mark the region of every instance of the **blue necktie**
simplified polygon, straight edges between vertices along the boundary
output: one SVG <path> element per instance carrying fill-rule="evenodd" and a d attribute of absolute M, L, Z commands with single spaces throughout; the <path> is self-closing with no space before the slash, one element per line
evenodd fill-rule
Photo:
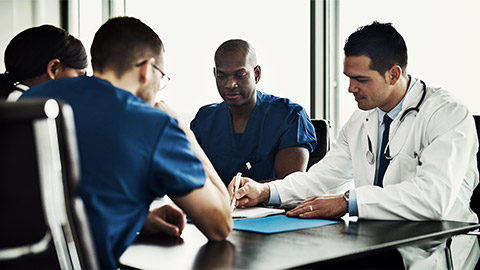
<path fill-rule="evenodd" d="M 376 185 L 383 187 L 383 178 L 386 170 L 389 164 L 390 160 L 385 158 L 385 155 L 389 155 L 389 148 L 385 153 L 385 148 L 388 142 L 389 136 L 390 125 L 392 121 L 392 119 L 386 114 L 385 114 L 383 122 L 385 126 L 384 132 L 383 133 L 382 140 L 381 151 L 379 152 L 380 156 L 378 171 L 377 176 L 377 181 Z"/>

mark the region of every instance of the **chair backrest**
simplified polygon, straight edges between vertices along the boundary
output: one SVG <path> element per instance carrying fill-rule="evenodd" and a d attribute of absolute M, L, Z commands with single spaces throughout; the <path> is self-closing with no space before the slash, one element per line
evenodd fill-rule
<path fill-rule="evenodd" d="M 477 186 L 472 195 L 470 205 L 471 209 L 480 216 L 480 185 L 478 186 Z M 473 116 L 475 121 L 477 132 L 477 136 L 480 142 L 480 116 L 478 115 L 474 115 L 476 116 Z M 477 167 L 480 172 L 480 152 L 477 152 Z"/>
<path fill-rule="evenodd" d="M 329 121 L 322 119 L 311 119 L 312 123 L 315 129 L 316 136 L 317 140 L 317 146 L 310 155 L 307 167 L 308 170 L 311 166 L 321 160 L 330 149 L 330 139 L 329 135 L 330 125 Z"/>
<path fill-rule="evenodd" d="M 79 258 L 80 265 L 85 269 L 98 269 L 99 267 L 94 244 L 83 202 L 83 201 L 76 193 L 80 180 L 80 165 L 74 121 L 73 112 L 70 106 L 60 103 L 62 108 L 60 116 L 57 119 L 56 125 L 58 130 L 58 136 L 60 155 L 62 167 L 62 175 L 64 186 L 66 209 L 76 247 L 77 254 Z"/>
<path fill-rule="evenodd" d="M 98 264 L 85 212 L 81 200 L 75 193 L 79 178 L 79 166 L 73 115 L 70 106 L 54 100 L 40 100 L 33 99 L 10 103 L 0 102 L 0 200 L 2 220 L 0 224 L 0 268 L 27 268 L 98 269 Z"/>

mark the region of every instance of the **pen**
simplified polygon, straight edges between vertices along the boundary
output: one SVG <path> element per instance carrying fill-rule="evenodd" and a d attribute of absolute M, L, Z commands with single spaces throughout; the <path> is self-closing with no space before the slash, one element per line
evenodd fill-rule
<path fill-rule="evenodd" d="M 231 211 L 232 213 L 235 207 L 236 199 L 235 194 L 238 190 L 239 189 L 240 181 L 242 174 L 241 172 L 236 173 L 235 182 L 233 194 L 233 198 L 231 204 Z"/>

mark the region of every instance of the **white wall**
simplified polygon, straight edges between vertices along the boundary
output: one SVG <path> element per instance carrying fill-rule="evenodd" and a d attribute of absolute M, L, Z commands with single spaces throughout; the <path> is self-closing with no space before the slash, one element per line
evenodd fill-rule
<path fill-rule="evenodd" d="M 187 1 L 169 0 L 162 1 L 150 0 L 127 0 L 127 15 L 139 18 L 154 29 L 159 35 L 166 47 L 165 62 L 165 71 L 172 79 L 167 87 L 159 95 L 159 99 L 165 100 L 177 110 L 182 120 L 189 122 L 202 105 L 221 101 L 215 83 L 213 72 L 214 62 L 213 57 L 215 51 L 220 44 L 229 39 L 236 38 L 244 39 L 251 43 L 256 50 L 258 63 L 262 68 L 262 77 L 258 85 L 258 89 L 278 96 L 287 97 L 300 104 L 309 112 L 310 70 L 309 46 L 310 42 L 309 10 L 310 0 L 244 0 L 240 1 L 226 0 Z"/>
<path fill-rule="evenodd" d="M 310 111 L 310 43 L 309 0 L 244 0 L 240 1 L 228 0 L 207 0 L 203 1 L 189 0 L 126 0 L 126 15 L 137 17 L 153 28 L 159 35 L 166 46 L 165 71 L 172 79 L 167 88 L 160 92 L 158 98 L 167 101 L 178 113 L 182 120 L 189 122 L 202 105 L 222 101 L 217 91 L 213 75 L 213 56 L 216 49 L 220 44 L 228 39 L 237 38 L 245 39 L 253 45 L 257 53 L 258 64 L 262 66 L 262 77 L 258 85 L 258 89 L 278 96 L 287 97 L 300 104 Z M 59 0 L 0 0 L 0 23 L 5 26 L 0 33 L 0 49 L 2 53 L 12 37 L 19 32 L 29 27 L 47 23 L 59 26 Z M 102 13 L 102 2 L 97 0 L 69 0 L 70 9 L 69 32 L 82 41 L 88 53 L 95 33 L 103 22 Z M 92 74 L 90 66 L 87 73 Z"/>
<path fill-rule="evenodd" d="M 242 38 L 252 43 L 257 52 L 258 62 L 262 66 L 263 76 L 257 88 L 270 93 L 290 98 L 310 110 L 309 85 L 309 10 L 310 0 L 246 0 L 242 1 L 228 0 L 208 0 L 204 1 L 186 0 L 126 0 L 126 15 L 138 17 L 158 32 L 166 46 L 166 71 L 172 78 L 171 84 L 158 96 L 177 108 L 182 119 L 189 121 L 200 106 L 208 103 L 220 101 L 212 74 L 214 50 L 224 41 L 231 38 Z M 476 63 L 480 63 L 480 54 L 476 52 L 480 46 L 480 1 L 474 0 L 447 1 L 443 0 L 405 0 L 400 2 L 392 0 L 338 0 L 340 7 L 340 39 L 338 51 L 342 63 L 344 40 L 358 27 L 375 21 L 392 22 L 406 40 L 409 52 L 408 72 L 425 80 L 428 84 L 441 86 L 451 91 L 467 104 L 473 114 L 480 114 L 479 97 L 480 90 L 476 82 Z M 4 72 L 3 53 L 11 38 L 26 28 L 47 23 L 59 26 L 59 0 L 0 0 L 0 47 L 1 57 L 0 72 Z M 70 0 L 70 5 L 77 7 L 78 25 L 69 31 L 81 39 L 88 52 L 95 32 L 102 23 L 102 2 L 95 0 Z M 340 125 L 344 124 L 357 105 L 347 91 L 348 82 L 342 72 L 343 65 L 339 65 Z"/>
<path fill-rule="evenodd" d="M 58 0 L 0 0 L 0 24 L 2 27 L 0 33 L 0 46 L 1 58 L 0 71 L 1 73 L 5 72 L 4 60 L 4 55 L 5 49 L 11 39 L 20 32 L 30 27 L 45 24 L 51 24 L 57 26 L 60 24 L 60 6 Z"/>
<path fill-rule="evenodd" d="M 340 44 L 339 51 L 341 55 L 339 92 L 340 90 L 340 125 L 344 124 L 350 115 L 357 107 L 353 97 L 347 90 L 348 80 L 343 74 L 343 52 L 344 40 L 360 26 L 369 24 L 376 20 L 380 22 L 392 22 L 393 25 L 405 39 L 409 56 L 409 62 L 407 68 L 408 73 L 425 81 L 427 85 L 441 86 L 450 91 L 465 103 L 473 114 L 480 114 L 480 87 L 478 83 L 477 66 L 480 60 L 480 1 L 476 0 L 459 0 L 455 1 L 437 0 L 405 0 L 401 1 L 387 0 L 340 0 Z"/>

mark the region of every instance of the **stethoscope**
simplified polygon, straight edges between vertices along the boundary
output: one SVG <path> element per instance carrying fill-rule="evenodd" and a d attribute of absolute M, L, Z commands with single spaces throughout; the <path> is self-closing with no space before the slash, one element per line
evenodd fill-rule
<path fill-rule="evenodd" d="M 414 112 L 418 113 L 421 105 L 423 102 L 426 95 L 426 85 L 421 79 L 420 81 L 423 86 L 422 90 L 423 92 L 421 97 L 419 101 L 415 107 L 408 108 L 408 109 L 403 112 L 400 118 L 400 122 L 396 127 L 393 134 L 392 139 L 395 134 L 399 126 L 404 120 L 406 116 L 412 112 Z M 367 133 L 368 148 L 370 149 L 366 152 L 366 157 L 369 164 L 372 165 L 374 164 L 375 157 L 373 153 L 373 150 L 371 141 Z M 386 153 L 389 152 L 390 139 L 386 146 L 383 154 L 386 159 L 390 161 L 394 157 Z"/>

